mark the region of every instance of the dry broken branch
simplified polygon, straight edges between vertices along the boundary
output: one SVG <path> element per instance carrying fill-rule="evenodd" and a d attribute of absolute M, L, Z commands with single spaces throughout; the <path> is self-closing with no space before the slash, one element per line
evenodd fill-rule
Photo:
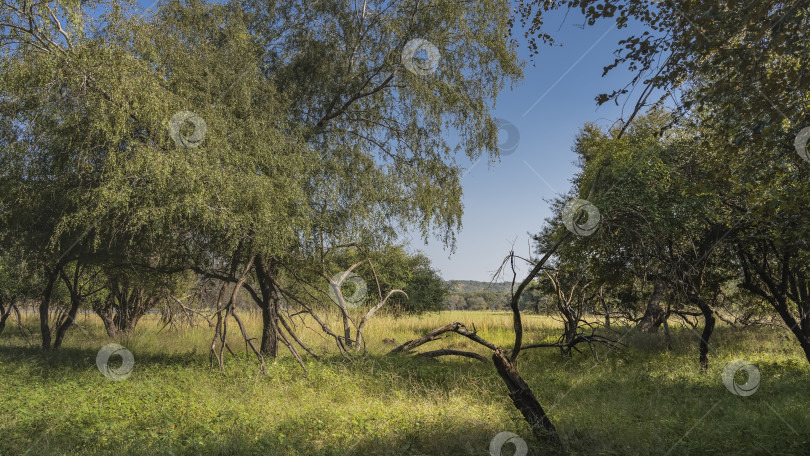
<path fill-rule="evenodd" d="M 432 351 L 420 353 L 416 356 L 422 357 L 433 358 L 441 356 L 459 356 L 471 358 L 486 363 L 487 359 L 483 356 L 473 352 L 459 350 L 449 349 L 441 349 Z"/>

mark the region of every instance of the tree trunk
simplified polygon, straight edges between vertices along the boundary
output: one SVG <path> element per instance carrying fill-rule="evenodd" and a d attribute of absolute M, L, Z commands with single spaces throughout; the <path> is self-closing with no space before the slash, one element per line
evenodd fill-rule
<path fill-rule="evenodd" d="M 142 289 L 131 290 L 128 297 L 126 292 L 121 295 L 119 301 L 118 310 L 113 320 L 117 332 L 121 332 L 127 334 L 133 333 L 141 317 L 155 305 L 158 301 L 157 297 L 150 296 Z"/>
<path fill-rule="evenodd" d="M 766 293 L 758 293 L 762 296 L 773 306 L 782 319 L 785 324 L 794 335 L 805 353 L 808 362 L 810 362 L 810 318 L 802 311 L 808 304 L 799 303 L 799 310 L 798 321 L 794 316 L 789 309 L 787 296 L 783 293 L 778 293 L 778 290 L 773 290 L 773 296 Z"/>
<path fill-rule="evenodd" d="M 515 406 L 521 413 L 529 424 L 536 439 L 540 441 L 550 441 L 555 444 L 559 444 L 560 442 L 556 429 L 547 416 L 545 412 L 529 387 L 506 356 L 502 352 L 499 348 L 494 351 L 492 359 L 499 374 L 505 383 L 509 391 L 509 395 Z"/>
<path fill-rule="evenodd" d="M 668 320 L 671 310 L 669 302 L 667 306 L 666 314 L 663 321 L 663 326 L 666 346 L 668 351 L 672 351 L 672 341 L 670 329 L 668 324 Z"/>
<path fill-rule="evenodd" d="M 269 357 L 276 359 L 278 355 L 278 318 L 274 306 L 271 304 L 262 308 L 262 338 L 260 347 L 260 351 L 263 356 Z"/>
<path fill-rule="evenodd" d="M 104 326 L 106 332 L 109 338 L 113 338 L 118 335 L 118 331 L 114 323 L 112 313 L 110 312 L 101 313 L 97 311 L 97 314 L 101 319 Z"/>
<path fill-rule="evenodd" d="M 606 329 L 611 329 L 610 310 L 607 304 L 604 294 L 604 286 L 600 286 L 598 297 L 603 308 L 605 312 L 605 325 Z"/>
<path fill-rule="evenodd" d="M 704 318 L 705 324 L 704 329 L 701 335 L 701 339 L 699 349 L 699 357 L 701 370 L 705 371 L 708 369 L 709 359 L 709 341 L 713 332 L 716 320 L 710 307 L 706 306 L 701 308 Z"/>
<path fill-rule="evenodd" d="M 114 338 L 117 334 L 117 329 L 115 326 L 113 316 L 113 303 L 114 297 L 113 293 L 109 293 L 103 305 L 94 304 L 93 307 L 94 312 L 98 315 L 102 322 L 109 338 Z"/>
<path fill-rule="evenodd" d="M 777 289 L 768 294 L 763 290 L 754 288 L 756 294 L 766 299 L 777 312 L 791 333 L 793 333 L 805 353 L 808 362 L 810 362 L 810 331 L 810 318 L 802 315 L 802 305 L 799 309 L 798 321 L 794 316 L 789 309 L 787 298 L 783 293 L 778 293 Z"/>
<path fill-rule="evenodd" d="M 49 324 L 49 307 L 54 286 L 58 276 L 58 268 L 50 273 L 43 293 L 42 300 L 39 307 L 42 348 L 45 350 L 51 350 L 51 330 Z"/>
<path fill-rule="evenodd" d="M 12 312 L 14 308 L 14 302 L 13 297 L 8 306 L 3 303 L 2 297 L 0 299 L 0 335 L 2 334 L 6 324 L 7 319 Z"/>
<path fill-rule="evenodd" d="M 264 259 L 259 259 L 256 263 L 256 272 L 262 296 L 262 301 L 258 303 L 262 311 L 262 338 L 260 348 L 261 355 L 269 358 L 276 359 L 278 355 L 278 311 L 279 299 L 278 292 L 273 282 L 273 272 Z"/>
<path fill-rule="evenodd" d="M 709 304 L 694 290 L 699 290 L 701 287 L 694 287 L 692 291 L 687 293 L 687 297 L 690 302 L 698 306 L 704 318 L 704 327 L 699 345 L 699 361 L 701 370 L 705 371 L 708 369 L 709 361 L 710 340 L 715 326 L 716 321 L 713 310 Z"/>
<path fill-rule="evenodd" d="M 655 280 L 654 289 L 649 301 L 647 307 L 643 316 L 637 327 L 640 331 L 645 333 L 656 332 L 663 322 L 666 312 L 661 308 L 660 303 L 664 289 L 664 283 L 660 280 Z"/>
<path fill-rule="evenodd" d="M 799 343 L 805 354 L 807 361 L 810 362 L 810 338 L 806 337 L 799 338 Z"/>
<path fill-rule="evenodd" d="M 758 257 L 740 248 L 738 252 L 745 279 L 741 287 L 756 295 L 763 298 L 773 307 L 789 330 L 795 336 L 803 350 L 808 362 L 810 362 L 810 298 L 806 284 L 803 289 L 799 284 L 803 283 L 805 279 L 801 276 L 797 276 L 791 269 L 791 254 L 788 250 L 781 258 L 777 255 L 773 255 L 781 265 L 779 274 L 771 273 L 766 265 L 759 261 L 755 261 Z M 798 314 L 794 315 L 788 304 L 788 289 L 792 289 L 793 299 L 798 308 Z M 755 280 L 756 276 L 765 286 L 764 290 Z"/>
<path fill-rule="evenodd" d="M 69 327 L 74 324 L 78 309 L 81 303 L 81 299 L 77 298 L 71 298 L 71 307 L 66 318 L 60 323 L 56 329 L 55 338 L 53 344 L 53 349 L 57 349 L 60 348 Z"/>
<path fill-rule="evenodd" d="M 775 297 L 767 296 L 763 293 L 766 298 L 777 311 L 785 324 L 796 338 L 806 355 L 806 359 L 810 362 L 810 333 L 810 318 L 804 316 L 803 311 L 804 306 L 799 303 L 799 311 L 798 320 L 794 317 L 789 309 L 788 304 L 787 297 L 783 295 L 778 295 Z"/>

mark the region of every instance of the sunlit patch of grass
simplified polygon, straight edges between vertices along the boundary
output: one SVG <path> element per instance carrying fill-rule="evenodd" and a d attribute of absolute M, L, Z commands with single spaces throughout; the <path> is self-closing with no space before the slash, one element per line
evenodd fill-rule
<path fill-rule="evenodd" d="M 307 360 L 307 376 L 287 353 L 269 365 L 269 376 L 257 375 L 258 364 L 237 337 L 228 339 L 237 356 L 227 356 L 225 373 L 210 366 L 208 355 L 212 332 L 207 326 L 162 330 L 154 317 L 146 318 L 132 337 L 116 340 L 133 352 L 136 362 L 132 376 L 120 383 L 106 378 L 95 367 L 95 355 L 109 341 L 92 316 L 80 321 L 82 329 L 72 329 L 63 348 L 54 353 L 41 353 L 35 337 L 27 342 L 10 326 L 0 338 L 0 455 L 112 454 L 243 455 L 487 455 L 490 440 L 501 431 L 516 432 L 529 443 L 530 454 L 543 454 L 519 412 L 515 409 L 492 365 L 465 359 L 445 358 L 439 361 L 384 355 L 394 347 L 381 340 L 393 337 L 399 344 L 449 322 L 460 321 L 498 345 L 509 347 L 513 341 L 511 314 L 487 312 L 447 312 L 402 318 L 374 317 L 365 330 L 368 355 L 347 363 L 335 354 L 333 342 L 308 329 L 312 322 L 296 321 L 304 340 L 320 352 L 329 352 L 321 361 Z M 714 336 L 710 371 L 702 374 L 697 365 L 697 335 L 689 328 L 673 327 L 672 350 L 668 351 L 662 335 L 643 335 L 618 326 L 616 336 L 630 346 L 620 351 L 600 347 L 598 361 L 588 352 L 564 358 L 556 349 L 527 350 L 521 356 L 518 368 L 557 426 L 570 454 L 810 454 L 810 388 L 810 369 L 797 344 L 777 328 L 736 329 L 720 326 Z M 733 396 L 719 377 L 725 363 L 739 357 L 759 367 L 762 381 L 756 393 L 749 397 Z M 561 326 L 549 317 L 526 315 L 526 341 L 555 340 Z M 428 344 L 424 349 L 454 346 L 487 355 L 487 351 L 457 334 Z M 259 318 L 244 315 L 251 334 L 258 334 Z"/>

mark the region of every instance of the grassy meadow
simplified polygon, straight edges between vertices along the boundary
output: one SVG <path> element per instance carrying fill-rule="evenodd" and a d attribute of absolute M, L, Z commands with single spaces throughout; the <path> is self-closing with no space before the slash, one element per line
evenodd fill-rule
<path fill-rule="evenodd" d="M 492 364 L 446 356 L 438 361 L 404 356 L 384 356 L 393 347 L 382 340 L 390 337 L 401 343 L 443 324 L 460 320 L 483 337 L 506 347 L 512 345 L 511 314 L 484 312 L 444 312 L 418 317 L 376 317 L 366 326 L 367 354 L 350 363 L 335 354 L 334 344 L 299 321 L 300 332 L 319 352 L 329 351 L 319 362 L 306 357 L 307 375 L 287 352 L 268 367 L 268 376 L 259 375 L 255 358 L 245 355 L 244 343 L 235 337 L 229 342 L 237 356 L 227 356 L 225 372 L 210 366 L 208 354 L 212 332 L 205 323 L 201 327 L 162 330 L 154 316 L 142 320 L 133 336 L 116 341 L 134 353 L 135 365 L 130 378 L 118 382 L 103 377 L 94 363 L 99 349 L 109 342 L 98 320 L 89 314 L 69 333 L 64 346 L 54 353 L 42 353 L 36 333 L 26 340 L 11 323 L 0 337 L 0 455 L 52 455 L 75 454 L 126 455 L 489 455 L 489 441 L 502 430 L 517 433 L 528 443 L 530 456 L 544 454 L 508 395 Z M 565 358 L 555 348 L 523 351 L 517 367 L 548 413 L 571 455 L 810 454 L 810 369 L 797 345 L 784 329 L 717 327 L 709 372 L 700 373 L 697 361 L 697 335 L 690 328 L 674 327 L 672 351 L 666 350 L 662 335 L 645 335 L 614 326 L 626 348 L 616 352 L 600 347 L 598 360 L 589 352 Z M 762 372 L 758 390 L 748 397 L 733 395 L 724 385 L 720 375 L 726 363 L 737 358 L 751 362 Z M 560 326 L 548 317 L 525 315 L 526 342 L 555 341 Z M 486 355 L 486 350 L 455 334 L 421 349 L 464 348 Z M 258 319 L 245 316 L 255 335 Z M 514 453 L 511 444 L 504 446 L 503 456 Z M 37 327 L 33 314 L 28 327 Z"/>

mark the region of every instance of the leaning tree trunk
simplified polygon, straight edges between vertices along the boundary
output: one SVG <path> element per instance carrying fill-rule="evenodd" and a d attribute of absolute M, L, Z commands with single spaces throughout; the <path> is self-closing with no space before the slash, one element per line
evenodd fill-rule
<path fill-rule="evenodd" d="M 689 293 L 688 296 L 691 302 L 699 307 L 704 319 L 704 328 L 701 335 L 701 339 L 699 345 L 699 362 L 701 370 L 705 371 L 708 369 L 709 361 L 710 340 L 716 323 L 716 319 L 712 308 L 705 300 L 695 293 Z"/>
<path fill-rule="evenodd" d="M 66 317 L 56 328 L 56 330 L 53 345 L 53 349 L 57 349 L 61 347 L 63 341 L 68 329 L 75 323 L 75 319 L 82 299 L 78 296 L 71 296 L 71 306 Z"/>
<path fill-rule="evenodd" d="M 529 424 L 533 434 L 538 441 L 550 441 L 556 444 L 561 443 L 555 427 L 551 422 L 541 405 L 526 382 L 522 378 L 508 358 L 504 355 L 499 347 L 493 352 L 492 359 L 498 373 L 505 383 L 509 391 L 509 395 L 515 406 L 521 413 Z"/>
<path fill-rule="evenodd" d="M 663 320 L 666 316 L 665 310 L 659 305 L 664 291 L 664 283 L 660 280 L 655 280 L 654 289 L 649 301 L 647 307 L 643 316 L 637 327 L 642 332 L 656 332 L 663 322 Z"/>
<path fill-rule="evenodd" d="M 420 338 L 409 341 L 393 349 L 389 354 L 407 353 L 426 343 L 436 340 L 443 334 L 453 332 L 460 334 L 493 351 L 492 360 L 498 373 L 506 385 L 514 405 L 524 417 L 538 441 L 550 443 L 559 449 L 561 442 L 555 428 L 537 399 L 526 382 L 522 378 L 517 371 L 513 362 L 504 354 L 501 348 L 481 338 L 474 332 L 468 331 L 464 325 L 458 322 L 454 322 L 432 330 Z M 448 355 L 465 356 L 485 362 L 485 358 L 473 352 L 445 349 L 422 353 L 417 356 L 430 357 L 436 357 Z"/>
<path fill-rule="evenodd" d="M 810 363 L 810 297 L 807 289 L 798 286 L 803 281 L 791 274 L 789 256 L 787 255 L 781 259 L 781 270 L 779 275 L 771 274 L 765 266 L 756 261 L 754 256 L 740 249 L 739 256 L 745 279 L 741 287 L 767 301 L 778 314 L 788 329 L 796 338 L 805 353 L 806 358 Z M 791 287 L 798 314 L 794 314 L 789 305 L 788 291 Z M 765 288 L 761 287 L 754 278 L 759 280 Z"/>
<path fill-rule="evenodd" d="M 800 302 L 798 308 L 799 311 L 798 320 L 794 316 L 789 309 L 787 298 L 784 294 L 778 293 L 769 294 L 761 291 L 759 295 L 764 297 L 775 309 L 791 332 L 796 338 L 804 352 L 809 363 L 810 361 L 810 309 L 806 310 L 810 304 Z"/>

